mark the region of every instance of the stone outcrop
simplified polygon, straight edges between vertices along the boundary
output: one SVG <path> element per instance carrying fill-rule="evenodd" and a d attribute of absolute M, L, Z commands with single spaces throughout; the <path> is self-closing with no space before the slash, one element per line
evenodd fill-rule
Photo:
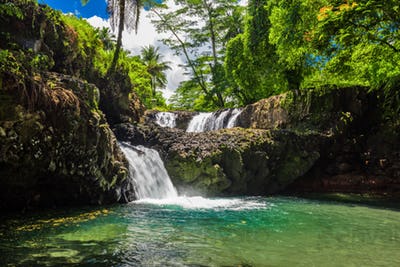
<path fill-rule="evenodd" d="M 336 192 L 379 193 L 400 194 L 400 157 L 398 151 L 400 151 L 400 126 L 392 122 L 383 120 L 378 98 L 375 93 L 368 93 L 368 88 L 358 87 L 332 88 L 312 90 L 296 95 L 291 92 L 259 101 L 246 107 L 238 119 L 240 126 L 245 127 L 267 129 L 284 129 L 300 133 L 310 132 L 319 133 L 329 136 L 328 140 L 320 150 L 320 157 L 311 170 L 287 188 L 286 192 Z"/>
<path fill-rule="evenodd" d="M 119 66 L 115 73 L 103 73 L 96 67 L 95 59 L 99 57 L 98 51 L 102 44 L 88 41 L 84 38 L 92 38 L 87 36 L 79 36 L 78 29 L 64 22 L 67 15 L 63 18 L 60 13 L 45 5 L 38 4 L 37 1 L 6 0 L 7 12 L 2 13 L 0 20 L 0 48 L 6 51 L 18 50 L 30 56 L 22 60 L 39 69 L 68 75 L 82 79 L 94 84 L 99 88 L 99 107 L 106 116 L 109 124 L 128 122 L 132 123 L 142 119 L 145 109 L 138 96 L 133 89 L 133 85 L 126 69 Z"/>
<path fill-rule="evenodd" d="M 315 131 L 335 134 L 348 128 L 359 126 L 368 127 L 368 124 L 373 124 L 376 119 L 372 114 L 376 116 L 377 110 L 377 96 L 368 92 L 368 88 L 362 87 L 350 87 L 348 88 L 327 88 L 311 89 L 303 92 L 297 95 L 293 92 L 289 92 L 261 100 L 251 105 L 246 106 L 238 118 L 238 126 L 246 128 L 269 129 L 288 129 L 302 132 L 309 131 Z M 371 115 L 370 122 L 365 123 L 364 119 Z"/>
<path fill-rule="evenodd" d="M 104 115 L 97 109 L 98 97 L 98 89 L 93 85 L 70 76 L 53 73 L 36 74 L 32 80 L 28 79 L 24 81 L 19 77 L 12 77 L 3 73 L 2 78 L 3 85 L 0 95 L 0 209 L 27 208 L 37 206 L 55 206 L 75 203 L 79 204 L 90 203 L 97 204 L 133 200 L 132 186 L 127 179 L 127 163 L 122 153 L 117 145 L 116 140 L 105 119 Z M 16 79 L 21 79 L 19 84 Z"/>
<path fill-rule="evenodd" d="M 90 44 L 80 36 L 77 30 L 65 22 L 68 18 L 46 6 L 33 1 L 18 1 L 4 1 L 1 7 L 3 12 L 0 21 L 0 188 L 0 209 L 20 209 L 41 206 L 57 206 L 71 204 L 94 204 L 126 202 L 134 199 L 133 186 L 127 177 L 127 161 L 118 146 L 101 107 L 111 122 L 134 122 L 142 116 L 143 108 L 132 91 L 131 84 L 126 81 L 127 74 L 115 77 L 105 78 L 95 66 L 94 59 L 98 54 L 97 47 Z M 115 81 L 123 78 L 126 82 L 113 89 Z M 76 19 L 75 23 L 85 23 Z M 104 102 L 103 97 L 110 97 Z"/>

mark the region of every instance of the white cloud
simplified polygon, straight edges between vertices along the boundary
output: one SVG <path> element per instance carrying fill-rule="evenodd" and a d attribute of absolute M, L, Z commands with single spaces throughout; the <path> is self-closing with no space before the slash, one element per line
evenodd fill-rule
<path fill-rule="evenodd" d="M 106 20 L 102 18 L 97 16 L 94 16 L 87 19 L 87 21 L 94 27 L 101 28 L 103 27 L 110 28 L 110 24 L 109 24 L 108 20 Z"/>

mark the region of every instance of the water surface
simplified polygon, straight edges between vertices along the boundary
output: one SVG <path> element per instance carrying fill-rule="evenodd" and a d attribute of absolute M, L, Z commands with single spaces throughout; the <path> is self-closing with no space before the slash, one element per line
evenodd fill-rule
<path fill-rule="evenodd" d="M 33 216 L 3 218 L 0 224 L 0 266 L 58 266 L 62 265 L 81 266 L 400 266 L 400 212 L 390 209 L 322 201 L 280 197 L 268 198 L 235 198 L 213 199 L 177 197 L 167 200 L 153 200 L 145 199 L 131 204 L 92 209 L 78 209 L 54 212 L 46 212 Z"/>

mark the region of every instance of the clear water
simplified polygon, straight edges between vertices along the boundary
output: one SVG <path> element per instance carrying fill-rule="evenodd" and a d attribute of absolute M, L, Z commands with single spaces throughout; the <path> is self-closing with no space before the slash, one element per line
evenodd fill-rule
<path fill-rule="evenodd" d="M 0 266 L 64 266 L 69 264 L 76 266 L 400 266 L 400 212 L 393 209 L 378 208 L 360 205 L 350 205 L 333 202 L 278 197 L 270 198 L 232 198 L 214 199 L 177 197 L 165 200 L 143 200 L 125 205 L 94 209 L 81 209 L 69 210 L 2 219 L 0 223 Z"/>

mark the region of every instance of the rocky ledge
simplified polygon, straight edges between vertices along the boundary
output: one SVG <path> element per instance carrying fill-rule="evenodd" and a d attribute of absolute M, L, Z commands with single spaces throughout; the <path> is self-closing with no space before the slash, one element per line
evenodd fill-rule
<path fill-rule="evenodd" d="M 325 141 L 326 137 L 312 134 L 301 135 L 285 130 L 267 130 L 235 128 L 203 133 L 187 133 L 182 130 L 162 128 L 154 126 L 135 126 L 127 124 L 122 124 L 117 126 L 115 130 L 118 138 L 129 142 L 134 145 L 143 144 L 150 146 L 160 151 L 166 167 L 171 178 L 181 193 L 190 194 L 192 192 L 210 195 L 233 194 L 249 194 L 253 195 L 274 193 L 280 191 L 299 177 L 305 174 L 314 164 L 319 157 L 319 147 Z"/>
<path fill-rule="evenodd" d="M 383 121 L 378 96 L 368 93 L 368 88 L 354 87 L 350 88 L 329 88 L 325 90 L 311 90 L 295 96 L 292 92 L 259 101 L 244 108 L 238 119 L 238 125 L 245 127 L 200 133 L 187 133 L 178 129 L 160 128 L 153 124 L 135 126 L 127 124 L 117 125 L 115 131 L 118 137 L 135 145 L 141 144 L 155 148 L 161 153 L 168 171 L 173 181 L 183 191 L 190 191 L 190 188 L 213 195 L 218 194 L 245 194 L 250 195 L 283 192 L 289 193 L 300 192 L 345 192 L 390 194 L 395 195 L 400 193 L 400 125 Z"/>

